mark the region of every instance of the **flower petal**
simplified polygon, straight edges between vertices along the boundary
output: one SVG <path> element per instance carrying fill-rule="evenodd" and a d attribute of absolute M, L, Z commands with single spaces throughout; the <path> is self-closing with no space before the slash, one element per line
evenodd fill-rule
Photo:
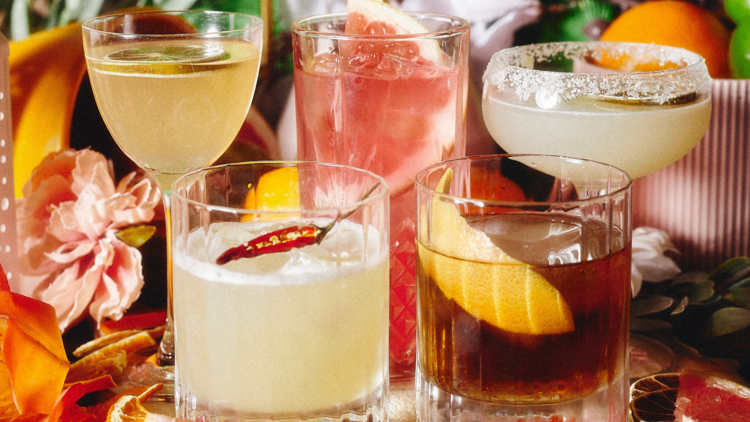
<path fill-rule="evenodd" d="M 102 247 L 110 250 L 112 254 L 112 264 L 106 268 L 102 277 L 102 281 L 89 308 L 90 315 L 96 320 L 98 326 L 106 318 L 117 320 L 121 318 L 125 312 L 139 296 L 144 283 L 142 272 L 142 256 L 138 250 L 128 246 L 114 236 L 114 232 L 110 232 L 107 239 L 102 239 Z"/>
<path fill-rule="evenodd" d="M 63 383 L 70 365 L 66 356 L 56 317 L 54 308 L 46 303 L 11 292 L 0 292 L 0 314 L 7 316 L 7 327 L 3 340 L 2 355 L 6 365 L 17 408 L 22 413 L 49 413 L 62 389 Z"/>
<path fill-rule="evenodd" d="M 7 329 L 3 341 L 3 354 L 11 381 L 16 405 L 20 413 L 50 413 L 57 398 L 61 393 L 70 364 L 66 359 L 61 359 L 33 338 L 11 319 L 8 323 Z"/>

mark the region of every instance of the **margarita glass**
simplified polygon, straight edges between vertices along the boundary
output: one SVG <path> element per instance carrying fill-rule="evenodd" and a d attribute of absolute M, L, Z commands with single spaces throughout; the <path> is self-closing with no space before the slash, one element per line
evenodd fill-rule
<path fill-rule="evenodd" d="M 391 253 L 390 276 L 391 283 L 390 346 L 393 379 L 413 379 L 416 340 L 415 223 L 415 202 L 414 177 L 420 169 L 446 159 L 463 156 L 465 151 L 465 116 L 468 76 L 469 23 L 455 17 L 423 13 L 409 15 L 385 5 L 382 12 L 422 33 L 397 34 L 386 31 L 377 35 L 353 34 L 347 25 L 350 16 L 346 14 L 323 15 L 300 20 L 293 24 L 295 86 L 299 159 L 339 163 L 369 170 L 384 177 L 391 190 Z"/>
<path fill-rule="evenodd" d="M 162 192 L 167 218 L 167 255 L 170 260 L 169 191 L 171 183 L 184 173 L 207 166 L 225 152 L 239 131 L 250 107 L 258 74 L 263 31 L 263 21 L 256 17 L 234 13 L 193 11 L 160 11 L 108 15 L 86 21 L 83 25 L 83 43 L 92 87 L 100 112 L 114 139 L 126 155 L 147 172 Z M 157 376 L 168 380 L 173 363 L 171 265 L 168 261 L 167 327 L 158 353 L 159 363 L 165 367 L 165 372 Z"/>
<path fill-rule="evenodd" d="M 528 45 L 506 49 L 494 54 L 483 77 L 483 114 L 488 130 L 498 144 L 508 153 L 536 153 L 578 157 L 608 163 L 626 171 L 635 179 L 667 166 L 687 154 L 702 138 L 709 124 L 711 112 L 711 81 L 703 57 L 683 49 L 649 44 L 606 42 L 562 42 Z"/>
<path fill-rule="evenodd" d="M 176 368 L 176 407 L 178 416 L 195 420 L 387 421 L 388 385 L 388 189 L 383 179 L 369 172 L 344 166 L 309 162 L 249 162 L 212 167 L 187 174 L 172 186 Z M 272 203 L 274 196 L 292 199 Z"/>

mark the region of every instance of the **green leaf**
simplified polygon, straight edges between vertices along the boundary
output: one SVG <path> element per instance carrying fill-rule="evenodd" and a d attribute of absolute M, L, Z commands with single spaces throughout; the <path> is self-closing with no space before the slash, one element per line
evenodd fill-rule
<path fill-rule="evenodd" d="M 728 285 L 745 278 L 750 275 L 750 258 L 746 257 L 737 257 L 729 260 L 717 268 L 709 277 L 709 278 L 713 280 L 719 285 Z"/>
<path fill-rule="evenodd" d="M 717 311 L 711 316 L 709 321 L 711 329 L 711 334 L 715 337 L 733 333 L 744 329 L 750 326 L 750 310 L 736 307 L 727 307 Z"/>
<path fill-rule="evenodd" d="M 741 287 L 733 290 L 725 295 L 725 298 L 729 300 L 735 304 L 744 308 L 750 309 L 750 287 Z"/>
<path fill-rule="evenodd" d="M 689 299 L 686 295 L 677 305 L 673 310 L 672 309 L 671 315 L 677 315 L 683 312 L 687 307 L 689 303 Z"/>
<path fill-rule="evenodd" d="M 673 305 L 674 301 L 673 299 L 665 296 L 655 296 L 636 300 L 631 302 L 631 317 L 639 317 L 641 316 L 660 312 L 667 309 Z"/>
<path fill-rule="evenodd" d="M 736 282 L 728 287 L 728 291 L 731 291 L 739 288 L 750 287 L 750 277 L 747 277 Z"/>
<path fill-rule="evenodd" d="M 673 285 L 677 286 L 682 285 L 688 285 L 696 283 L 705 281 L 709 279 L 709 274 L 704 272 L 693 271 L 693 272 L 682 273 L 675 277 Z"/>
<path fill-rule="evenodd" d="M 116 237 L 131 247 L 138 248 L 148 241 L 153 236 L 156 231 L 156 227 L 151 225 L 141 225 L 129 227 L 116 233 Z"/>
<path fill-rule="evenodd" d="M 706 301 L 710 299 L 714 296 L 714 282 L 710 280 L 707 280 L 693 283 L 688 289 L 688 297 L 690 303 L 698 303 Z"/>
<path fill-rule="evenodd" d="M 668 330 L 672 329 L 672 325 L 667 321 L 652 319 L 647 319 L 635 318 L 630 321 L 630 331 L 642 332 L 651 331 Z"/>

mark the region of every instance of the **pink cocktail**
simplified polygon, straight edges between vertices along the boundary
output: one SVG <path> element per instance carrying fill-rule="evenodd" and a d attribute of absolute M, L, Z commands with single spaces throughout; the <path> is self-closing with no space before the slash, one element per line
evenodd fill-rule
<path fill-rule="evenodd" d="M 391 190 L 390 242 L 391 246 L 390 349 L 392 376 L 412 372 L 415 356 L 416 302 L 415 264 L 415 227 L 416 205 L 414 178 L 420 169 L 443 160 L 463 156 L 465 151 L 465 112 L 468 65 L 469 27 L 466 21 L 448 16 L 429 14 L 410 15 L 426 29 L 419 34 L 371 35 L 351 34 L 352 30 L 369 32 L 376 26 L 382 29 L 384 22 L 370 22 L 366 28 L 345 27 L 354 14 L 327 15 L 304 19 L 293 24 L 296 106 L 299 159 L 338 163 L 366 169 L 384 177 Z M 383 32 L 394 32 L 387 28 Z"/>

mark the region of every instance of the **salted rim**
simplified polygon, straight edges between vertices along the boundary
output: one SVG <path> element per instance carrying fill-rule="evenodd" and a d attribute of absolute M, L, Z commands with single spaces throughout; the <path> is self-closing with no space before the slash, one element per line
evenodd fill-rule
<path fill-rule="evenodd" d="M 637 100 L 647 100 L 652 103 L 663 104 L 688 95 L 710 95 L 711 79 L 702 56 L 684 49 L 650 44 L 593 41 L 589 42 L 563 42 L 525 45 L 501 50 L 493 55 L 483 76 L 484 87 L 495 87 L 499 90 L 514 89 L 517 96 L 524 101 L 540 92 L 548 95 L 554 93 L 564 102 L 583 96 L 593 96 Z M 552 57 L 561 55 L 571 60 L 601 57 L 603 48 L 616 57 L 625 54 L 639 58 L 657 59 L 660 63 L 669 62 L 684 64 L 684 67 L 648 72 L 619 72 L 611 73 L 577 72 L 559 72 L 533 69 L 534 63 L 543 63 Z"/>

